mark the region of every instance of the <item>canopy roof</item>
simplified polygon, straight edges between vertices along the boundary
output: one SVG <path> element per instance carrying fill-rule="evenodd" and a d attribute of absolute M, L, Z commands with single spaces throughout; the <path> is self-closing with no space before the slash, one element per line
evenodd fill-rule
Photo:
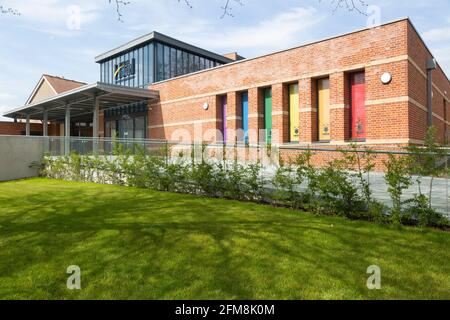
<path fill-rule="evenodd" d="M 43 114 L 45 109 L 48 113 L 48 120 L 64 120 L 66 107 L 70 105 L 71 117 L 81 117 L 93 113 L 95 105 L 95 98 L 99 98 L 99 106 L 100 110 L 106 109 L 138 102 L 159 99 L 159 92 L 154 90 L 114 85 L 97 82 L 93 84 L 83 86 L 57 95 L 45 100 L 34 103 L 6 112 L 3 116 L 13 118 L 24 118 L 28 116 L 34 120 L 43 120 Z"/>

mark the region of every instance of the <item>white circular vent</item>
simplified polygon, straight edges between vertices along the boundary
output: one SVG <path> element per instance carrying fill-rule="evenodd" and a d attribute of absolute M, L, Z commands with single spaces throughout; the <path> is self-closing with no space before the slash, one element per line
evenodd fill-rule
<path fill-rule="evenodd" d="M 203 105 L 203 109 L 206 110 L 210 109 L 209 108 L 209 105 L 206 101 Z"/>
<path fill-rule="evenodd" d="M 381 76 L 381 80 L 383 84 L 389 84 L 392 80 L 392 76 L 391 74 L 386 72 L 387 73 L 385 73 Z"/>

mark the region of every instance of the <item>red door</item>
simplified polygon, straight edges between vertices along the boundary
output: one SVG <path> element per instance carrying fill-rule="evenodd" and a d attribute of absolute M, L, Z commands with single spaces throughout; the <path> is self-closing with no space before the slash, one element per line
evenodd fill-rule
<path fill-rule="evenodd" d="M 365 99 L 365 74 L 366 73 L 362 72 L 351 74 L 351 89 L 352 115 L 352 127 L 351 131 L 353 140 L 364 140 L 366 137 L 366 122 Z"/>

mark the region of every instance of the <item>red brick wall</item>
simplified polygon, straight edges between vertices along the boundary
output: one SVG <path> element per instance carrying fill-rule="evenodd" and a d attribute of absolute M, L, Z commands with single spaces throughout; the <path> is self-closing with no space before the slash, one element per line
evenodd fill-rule
<path fill-rule="evenodd" d="M 316 80 L 325 77 L 330 77 L 331 131 L 331 146 L 340 145 L 350 139 L 350 126 L 351 110 L 349 74 L 356 71 L 364 71 L 366 75 L 366 87 L 367 145 L 400 145 L 422 140 L 426 129 L 426 112 L 416 105 L 426 105 L 426 92 L 425 79 L 415 65 L 425 73 L 425 61 L 430 54 L 407 19 L 372 29 L 366 30 L 272 54 L 231 64 L 154 84 L 149 87 L 160 92 L 160 102 L 150 105 L 149 120 L 149 138 L 172 139 L 175 130 L 182 128 L 189 132 L 191 139 L 203 139 L 194 135 L 194 124 L 202 123 L 203 129 L 222 129 L 216 118 L 219 105 L 219 95 L 228 95 L 227 127 L 229 144 L 236 140 L 233 130 L 242 127 L 240 100 L 240 92 L 249 91 L 249 119 L 250 129 L 258 130 L 264 128 L 263 117 L 257 117 L 263 113 L 262 88 L 272 87 L 274 143 L 289 143 L 288 84 L 299 83 L 300 121 L 300 145 L 317 142 L 317 115 Z M 449 118 L 449 111 L 444 112 L 444 96 L 435 90 L 434 103 L 435 123 L 439 130 L 438 134 L 443 140 L 445 125 L 441 119 Z M 434 72 L 434 82 L 440 92 L 450 92 L 450 84 L 441 69 Z M 379 77 L 387 71 L 392 75 L 392 82 L 383 85 Z M 263 139 L 257 130 L 257 135 L 249 138 L 252 143 Z M 202 107 L 206 101 L 211 107 L 205 111 Z"/>
<path fill-rule="evenodd" d="M 25 134 L 26 126 L 26 124 L 17 122 L 18 123 L 10 122 L 0 122 L 0 135 L 20 135 Z M 30 125 L 30 129 L 31 133 L 38 133 L 42 134 L 42 125 L 38 123 L 31 123 Z"/>

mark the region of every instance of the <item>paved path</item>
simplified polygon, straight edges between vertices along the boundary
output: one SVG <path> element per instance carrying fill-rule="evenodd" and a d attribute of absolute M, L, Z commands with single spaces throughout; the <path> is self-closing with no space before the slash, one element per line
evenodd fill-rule
<path fill-rule="evenodd" d="M 437 211 L 450 217 L 450 179 L 434 179 L 432 197 L 432 205 Z M 392 204 L 389 193 L 387 191 L 388 188 L 385 182 L 383 173 L 371 173 L 370 178 L 369 178 L 374 198 L 390 207 Z M 415 179 L 413 179 L 414 184 L 409 189 L 404 192 L 402 199 L 404 200 L 411 199 L 414 195 L 419 193 L 417 184 Z M 428 195 L 430 178 L 423 178 L 422 183 L 422 193 Z M 276 169 L 272 167 L 266 167 L 264 171 L 264 176 L 268 178 L 272 177 L 274 174 Z M 306 189 L 306 183 L 299 187 L 302 189 Z"/>

